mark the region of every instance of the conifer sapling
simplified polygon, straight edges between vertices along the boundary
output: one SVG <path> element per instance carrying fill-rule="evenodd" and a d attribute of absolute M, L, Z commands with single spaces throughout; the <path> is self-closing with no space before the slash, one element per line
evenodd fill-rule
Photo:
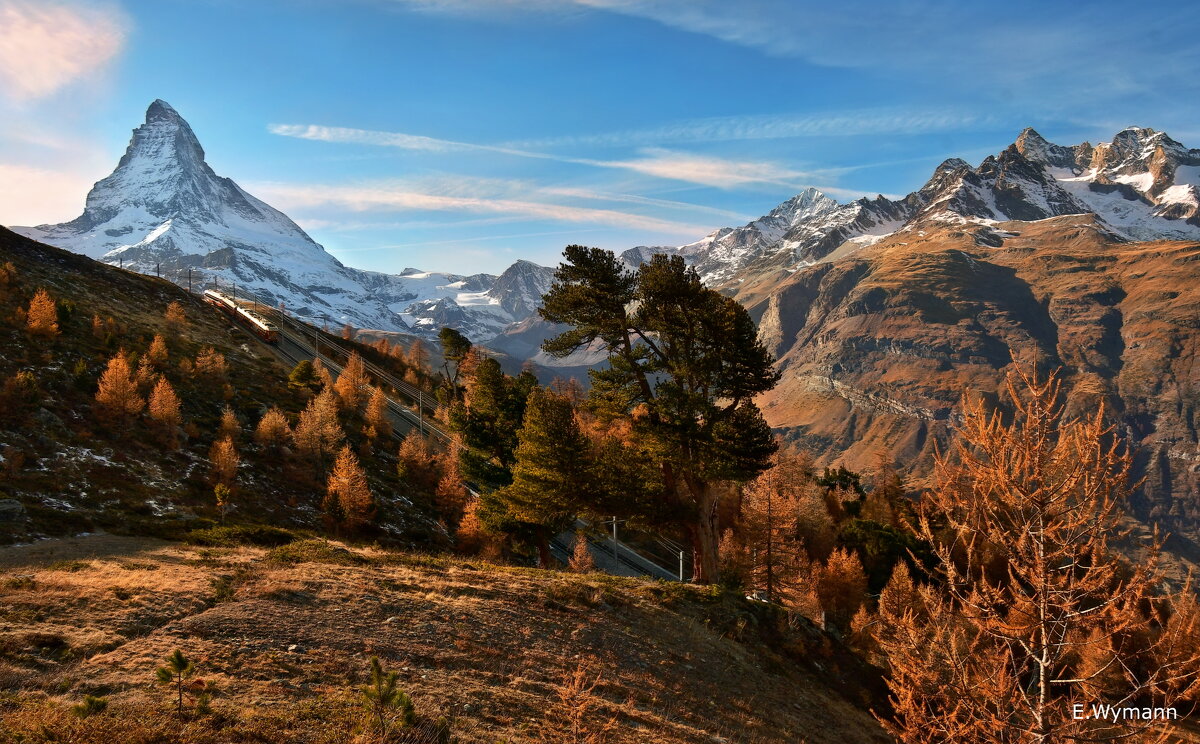
<path fill-rule="evenodd" d="M 398 674 L 394 672 L 385 672 L 377 656 L 370 658 L 371 678 L 369 684 L 362 688 L 363 702 L 373 720 L 381 740 L 386 740 L 393 722 L 398 721 L 402 728 L 412 725 L 415 720 L 415 708 L 410 696 L 397 687 Z"/>
<path fill-rule="evenodd" d="M 183 716 L 183 706 L 184 681 L 195 672 L 195 665 L 193 661 L 184 656 L 181 650 L 177 649 L 166 658 L 166 664 L 156 670 L 156 679 L 163 684 L 175 686 L 177 708 L 177 714 Z"/>

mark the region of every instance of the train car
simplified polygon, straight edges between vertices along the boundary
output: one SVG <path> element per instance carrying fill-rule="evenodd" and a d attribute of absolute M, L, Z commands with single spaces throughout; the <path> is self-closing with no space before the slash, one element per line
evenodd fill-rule
<path fill-rule="evenodd" d="M 267 343 L 278 344 L 279 334 L 277 327 L 265 318 L 258 314 L 239 305 L 235 299 L 217 290 L 204 290 L 203 297 L 205 302 L 216 307 L 236 321 L 240 323 Z"/>

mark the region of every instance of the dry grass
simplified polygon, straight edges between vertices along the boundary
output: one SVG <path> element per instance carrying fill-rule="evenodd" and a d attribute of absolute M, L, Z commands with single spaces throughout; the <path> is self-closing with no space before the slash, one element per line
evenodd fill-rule
<path fill-rule="evenodd" d="M 594 575 L 558 574 L 440 558 L 385 553 L 309 544 L 281 559 L 278 548 L 201 548 L 145 539 L 95 536 L 0 550 L 0 631 L 0 730 L 38 742 L 42 726 L 73 742 L 367 741 L 356 696 L 373 654 L 395 672 L 426 722 L 445 716 L 462 742 L 860 742 L 885 740 L 870 716 L 846 697 L 867 695 L 850 659 L 821 649 L 825 639 L 783 631 L 766 611 L 716 592 Z M 176 647 L 198 661 L 198 675 L 215 691 L 211 714 L 176 721 L 166 694 L 152 682 L 155 667 Z M 86 694 L 108 696 L 109 710 L 80 720 L 68 712 Z M 50 569 L 59 561 L 82 561 L 88 567 L 73 571 Z"/>

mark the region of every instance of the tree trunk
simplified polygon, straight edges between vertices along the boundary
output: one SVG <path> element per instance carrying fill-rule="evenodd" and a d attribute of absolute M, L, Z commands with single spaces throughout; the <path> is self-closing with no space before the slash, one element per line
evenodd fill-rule
<path fill-rule="evenodd" d="M 538 564 L 539 568 L 547 569 L 551 568 L 552 562 L 552 557 L 549 545 L 549 535 L 543 531 L 539 531 L 537 538 Z"/>
<path fill-rule="evenodd" d="M 688 528 L 693 550 L 693 582 L 703 584 L 716 583 L 719 579 L 719 552 L 720 536 L 718 518 L 719 491 L 710 483 L 694 478 L 687 478 L 688 485 L 691 490 L 696 509 L 695 522 Z"/>

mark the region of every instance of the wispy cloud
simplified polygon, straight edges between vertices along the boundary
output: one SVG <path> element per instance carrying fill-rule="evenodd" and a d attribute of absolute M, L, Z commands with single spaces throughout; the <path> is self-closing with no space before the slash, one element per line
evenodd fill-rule
<path fill-rule="evenodd" d="M 742 187 L 751 184 L 765 184 L 803 187 L 813 174 L 793 170 L 768 161 L 739 160 L 671 151 L 660 148 L 642 148 L 638 157 L 630 159 L 608 160 L 557 155 L 520 148 L 459 142 L 403 133 L 312 125 L 272 124 L 267 128 L 273 134 L 323 142 L 392 147 L 408 150 L 437 153 L 479 151 L 600 168 L 626 170 L 644 175 L 726 189 Z"/>
<path fill-rule="evenodd" d="M 651 146 L 676 143 L 705 143 L 780 139 L 823 136 L 900 135 L 962 131 L 995 123 L 988 114 L 948 108 L 913 109 L 909 108 L 868 108 L 864 109 L 807 114 L 750 115 L 691 119 L 653 127 L 546 138 L 507 143 L 501 146 L 516 148 L 543 148 L 567 146 Z"/>
<path fill-rule="evenodd" d="M 334 207 L 354 212 L 447 211 L 512 215 L 530 219 L 602 225 L 680 236 L 702 234 L 707 228 L 634 213 L 512 198 L 498 198 L 487 195 L 448 194 L 432 189 L 414 189 L 412 185 L 400 183 L 376 183 L 352 185 L 321 185 L 272 183 L 254 184 L 254 189 L 270 202 L 286 210 L 311 209 L 321 207 Z"/>
<path fill-rule="evenodd" d="M 1042 115 L 1069 115 L 1084 106 L 1095 112 L 1127 105 L 1129 96 L 1153 96 L 1168 89 L 1176 97 L 1185 97 L 1198 89 L 1194 72 L 1199 57 L 1194 29 L 1200 26 L 1200 5 L 1176 0 L 1145 0 L 1137 8 L 1144 29 L 1131 34 L 1128 4 L 1114 0 L 1096 0 L 1081 14 L 1077 3 L 1012 0 L 1000 4 L 917 0 L 886 3 L 875 0 L 842 0 L 836 3 L 815 3 L 792 0 L 594 0 L 386 0 L 391 6 L 501 21 L 519 19 L 518 10 L 537 12 L 547 17 L 569 17 L 597 11 L 633 17 L 777 57 L 800 59 L 821 67 L 863 69 L 902 84 L 937 85 L 942 93 L 990 93 L 992 103 L 1004 107 L 1010 98 L 1024 101 L 1021 113 L 1028 116 L 1033 102 Z"/>
<path fill-rule="evenodd" d="M 129 26 L 126 16 L 115 5 L 50 2 L 43 0 L 0 0 L 0 89 L 8 99 L 20 102 L 47 96 L 74 82 L 91 76 L 104 69 L 124 48 Z"/>
<path fill-rule="evenodd" d="M 422 247 L 442 245 L 458 245 L 468 243 L 477 243 L 565 235 L 569 236 L 598 231 L 576 228 L 571 230 L 563 230 L 490 235 L 431 241 L 424 240 L 417 242 L 385 245 L 351 249 L 340 249 L 339 252 L 373 252 L 405 248 Z"/>
<path fill-rule="evenodd" d="M 737 220 L 748 220 L 752 217 L 734 211 L 692 203 L 628 194 L 612 193 L 577 187 L 541 187 L 539 193 L 574 198 L 590 201 L 604 201 L 633 204 L 655 208 L 691 211 Z"/>
<path fill-rule="evenodd" d="M 654 177 L 681 181 L 725 189 L 731 189 L 753 184 L 765 184 L 803 188 L 803 182 L 812 175 L 786 168 L 770 162 L 737 160 L 673 151 L 657 148 L 642 149 L 640 158 L 613 161 L 577 160 L 571 162 L 583 162 L 601 167 L 625 169 Z"/>

